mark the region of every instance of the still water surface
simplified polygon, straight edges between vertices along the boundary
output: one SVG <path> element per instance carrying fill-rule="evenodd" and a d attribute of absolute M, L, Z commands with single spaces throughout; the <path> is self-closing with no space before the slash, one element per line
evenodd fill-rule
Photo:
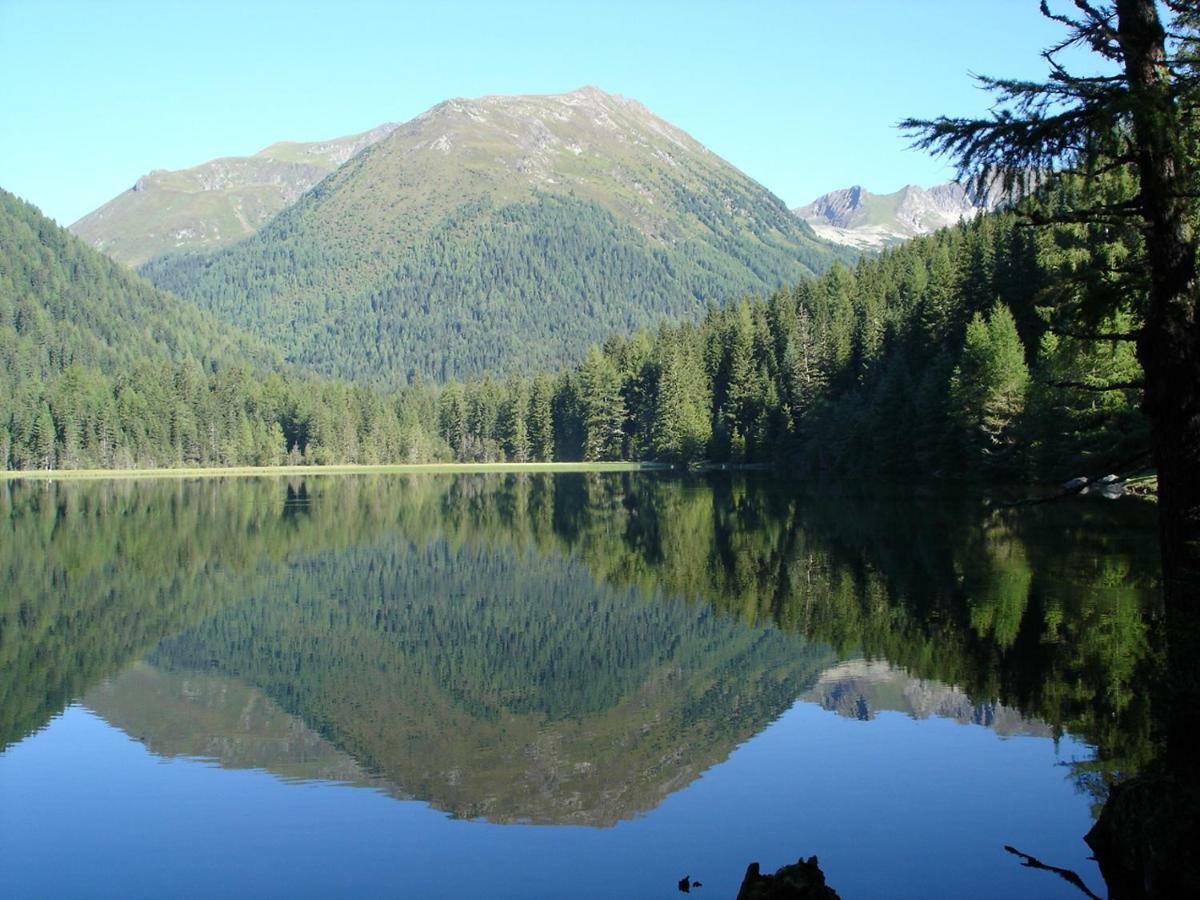
<path fill-rule="evenodd" d="M 769 870 L 814 853 L 842 897 L 1082 897 L 1054 875 L 1022 868 L 1004 844 L 1078 871 L 1096 890 L 1102 885 L 1082 839 L 1111 774 L 1133 771 L 1151 752 L 1145 681 L 1156 673 L 1154 510 L 1134 501 L 996 511 L 968 501 L 811 495 L 764 477 L 684 479 L 655 474 L 370 477 L 0 485 L 0 791 L 0 895 L 16 897 L 307 896 L 672 897 L 683 874 L 704 882 L 700 897 L 732 897 L 750 860 Z"/>

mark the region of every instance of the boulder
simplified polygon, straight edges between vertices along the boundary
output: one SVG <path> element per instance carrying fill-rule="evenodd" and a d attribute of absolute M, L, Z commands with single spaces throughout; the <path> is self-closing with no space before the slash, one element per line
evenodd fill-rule
<path fill-rule="evenodd" d="M 815 855 L 806 860 L 802 858 L 795 863 L 781 868 L 773 874 L 763 875 L 758 862 L 750 863 L 736 900 L 840 900 L 839 895 L 825 883 L 825 878 Z"/>

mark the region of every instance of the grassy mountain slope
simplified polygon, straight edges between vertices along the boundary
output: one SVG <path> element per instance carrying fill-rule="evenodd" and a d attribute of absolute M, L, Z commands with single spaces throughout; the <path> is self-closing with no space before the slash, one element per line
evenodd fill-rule
<path fill-rule="evenodd" d="M 327 374 L 399 381 L 414 373 L 442 378 L 489 369 L 514 370 L 555 365 L 578 357 L 591 341 L 666 317 L 695 316 L 707 305 L 793 282 L 851 252 L 820 241 L 777 197 L 636 102 L 587 87 L 564 95 L 447 100 L 358 155 L 247 240 L 214 255 L 161 257 L 142 269 L 151 280 L 266 338 L 290 357 Z"/>
<path fill-rule="evenodd" d="M 184 250 L 214 250 L 252 234 L 280 210 L 295 202 L 304 192 L 365 147 L 389 134 L 396 126 L 385 124 L 366 132 L 322 142 L 278 142 L 249 157 L 222 157 L 182 171 L 157 170 L 138 179 L 134 186 L 70 226 L 71 231 L 120 262 L 134 267 L 157 255 Z"/>

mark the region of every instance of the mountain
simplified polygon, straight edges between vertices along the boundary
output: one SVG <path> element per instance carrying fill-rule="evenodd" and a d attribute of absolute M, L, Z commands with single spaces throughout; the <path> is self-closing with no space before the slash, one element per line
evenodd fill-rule
<path fill-rule="evenodd" d="M 245 238 L 362 149 L 390 134 L 398 126 L 385 124 L 360 134 L 313 143 L 278 142 L 249 157 L 221 157 L 191 168 L 173 171 L 157 170 L 139 178 L 131 188 L 70 226 L 72 232 L 118 261 L 134 267 L 157 255 L 185 250 L 212 250 Z"/>
<path fill-rule="evenodd" d="M 794 210 L 795 214 L 809 224 L 820 237 L 847 246 L 865 250 L 875 250 L 973 218 L 982 211 L 991 211 L 998 206 L 997 192 L 990 192 L 982 198 L 974 197 L 958 182 L 948 182 L 926 189 L 911 184 L 891 194 L 873 194 L 859 186 L 834 191 Z"/>
<path fill-rule="evenodd" d="M 161 256 L 142 269 L 152 281 L 261 336 L 294 360 L 323 373 L 365 380 L 404 380 L 414 374 L 443 378 L 488 370 L 512 371 L 551 367 L 579 358 L 590 343 L 671 317 L 695 317 L 708 305 L 786 285 L 854 254 L 819 239 L 768 190 L 635 101 L 589 87 L 559 95 L 454 99 L 438 105 L 361 152 L 248 239 L 216 253 Z"/>
<path fill-rule="evenodd" d="M 17 197 L 0 189 L 0 372 L 8 375 L 9 388 L 27 377 L 40 379 L 73 364 L 110 373 L 147 358 L 159 361 L 238 362 L 266 367 L 278 366 L 278 359 L 256 340 L 160 290 L 98 252 Z"/>

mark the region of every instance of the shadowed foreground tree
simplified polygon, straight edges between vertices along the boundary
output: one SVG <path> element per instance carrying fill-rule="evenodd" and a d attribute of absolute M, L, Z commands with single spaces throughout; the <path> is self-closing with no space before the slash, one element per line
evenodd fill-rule
<path fill-rule="evenodd" d="M 1145 252 L 1115 273 L 1120 290 L 1097 298 L 1090 320 L 1075 323 L 1083 332 L 1119 312 L 1115 302 L 1130 302 L 1138 319 L 1131 333 L 1115 337 L 1133 339 L 1145 374 L 1143 410 L 1149 422 L 1160 491 L 1160 529 L 1168 639 L 1166 780 L 1141 779 L 1114 793 L 1091 839 L 1104 864 L 1114 896 L 1169 896 L 1196 876 L 1183 851 L 1196 827 L 1193 808 L 1200 758 L 1191 742 L 1200 731 L 1200 446 L 1200 342 L 1196 274 L 1196 144 L 1200 106 L 1200 16 L 1193 1 L 1115 0 L 1111 4 L 1074 0 L 1071 14 L 1053 12 L 1043 0 L 1042 13 L 1065 27 L 1066 37 L 1042 54 L 1051 68 L 1047 82 L 978 78 L 999 99 L 988 119 L 907 120 L 902 126 L 917 137 L 917 145 L 955 158 L 962 176 L 981 186 L 998 178 L 1009 193 L 1019 194 L 1030 182 L 1077 176 L 1090 183 L 1115 173 L 1131 173 L 1134 189 L 1127 201 L 1106 200 L 1053 214 L 1045 223 L 1071 222 L 1118 228 L 1132 223 L 1143 232 Z M 1100 74 L 1081 76 L 1069 72 L 1059 57 L 1070 48 L 1089 49 L 1101 58 Z M 1163 814 L 1168 807 L 1184 812 L 1182 818 Z M 1171 14 L 1166 28 L 1159 9 Z"/>

